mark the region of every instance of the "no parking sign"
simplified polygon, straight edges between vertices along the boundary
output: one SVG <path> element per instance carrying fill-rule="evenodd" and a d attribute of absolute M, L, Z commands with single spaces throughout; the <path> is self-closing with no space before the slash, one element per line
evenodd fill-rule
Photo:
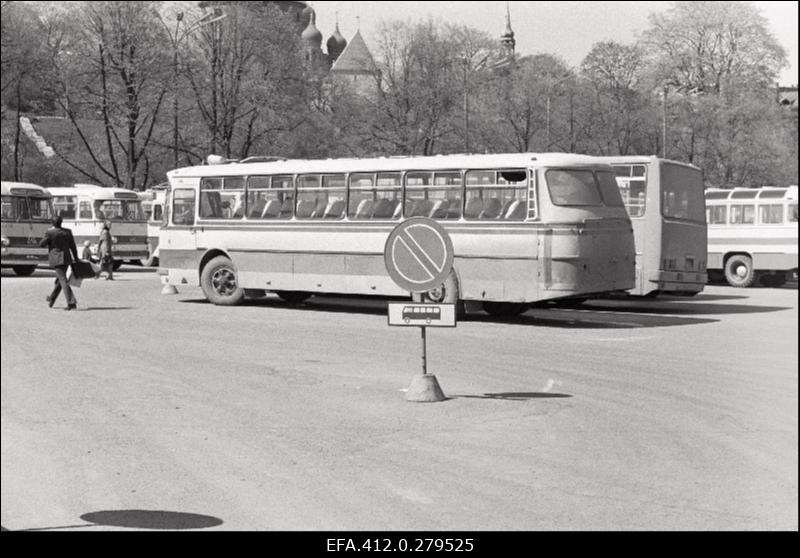
<path fill-rule="evenodd" d="M 387 240 L 384 252 L 385 265 L 390 276 L 398 286 L 413 293 L 426 292 L 442 284 L 448 277 L 452 269 L 454 257 L 453 246 L 449 236 L 442 226 L 429 218 L 415 217 L 404 222 L 394 229 Z"/>

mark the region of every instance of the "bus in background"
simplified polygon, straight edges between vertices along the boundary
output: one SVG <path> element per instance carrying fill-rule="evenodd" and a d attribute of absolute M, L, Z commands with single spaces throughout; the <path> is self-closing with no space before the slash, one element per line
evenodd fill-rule
<path fill-rule="evenodd" d="M 148 256 L 147 245 L 147 225 L 138 194 L 130 190 L 117 188 L 106 188 L 94 185 L 77 184 L 73 187 L 48 188 L 53 197 L 54 211 L 63 218 L 64 226 L 71 229 L 79 250 L 85 241 L 90 241 L 92 253 L 97 254 L 97 242 L 105 221 L 110 221 L 114 255 L 114 270 L 118 269 L 124 261 L 139 263 Z"/>
<path fill-rule="evenodd" d="M 654 297 L 660 295 L 694 296 L 703 290 L 707 281 L 706 263 L 707 255 L 707 231 L 702 170 L 691 165 L 651 156 L 616 156 L 599 158 L 614 167 L 621 195 L 632 221 L 636 246 L 636 285 L 629 293 L 636 296 Z"/>
<path fill-rule="evenodd" d="M 745 288 L 760 282 L 764 286 L 779 287 L 798 273 L 798 186 L 780 187 L 717 189 L 706 189 L 708 229 L 708 267 L 713 279 L 725 279 L 731 286 Z"/>
<path fill-rule="evenodd" d="M 160 272 L 168 285 L 200 285 L 209 301 L 222 305 L 239 304 L 245 296 L 261 296 L 271 291 L 291 302 L 300 302 L 314 293 L 409 296 L 390 279 L 384 264 L 384 246 L 391 231 L 404 219 L 422 215 L 439 221 L 450 234 L 455 252 L 454 270 L 440 287 L 414 297 L 422 302 L 470 303 L 470 310 L 477 306 L 493 315 L 514 315 L 525 311 L 535 302 L 627 290 L 634 286 L 634 243 L 630 220 L 625 210 L 611 167 L 594 158 L 576 154 L 512 154 L 324 160 L 292 160 L 208 165 L 169 171 L 169 217 L 160 237 Z"/>
<path fill-rule="evenodd" d="M 147 223 L 147 237 L 148 257 L 141 262 L 146 267 L 158 266 L 158 256 L 159 232 L 163 224 L 164 207 L 168 185 L 166 183 L 140 193 L 139 195 L 142 202 L 142 207 Z"/>
<path fill-rule="evenodd" d="M 2 246 L 0 254 L 0 264 L 4 268 L 10 267 L 18 276 L 31 276 L 38 265 L 48 265 L 48 250 L 38 245 L 51 225 L 54 215 L 50 193 L 44 188 L 33 184 L 2 181 L 1 191 L 2 209 Z"/>

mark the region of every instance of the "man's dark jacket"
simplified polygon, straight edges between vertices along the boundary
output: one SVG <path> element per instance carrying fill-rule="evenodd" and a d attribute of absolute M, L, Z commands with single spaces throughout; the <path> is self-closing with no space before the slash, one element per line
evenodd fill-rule
<path fill-rule="evenodd" d="M 74 261 L 78 260 L 77 248 L 72 233 L 69 229 L 53 227 L 46 231 L 45 235 L 40 244 L 41 247 L 47 247 L 49 251 L 48 256 L 48 262 L 51 267 L 62 266 L 68 266 Z"/>

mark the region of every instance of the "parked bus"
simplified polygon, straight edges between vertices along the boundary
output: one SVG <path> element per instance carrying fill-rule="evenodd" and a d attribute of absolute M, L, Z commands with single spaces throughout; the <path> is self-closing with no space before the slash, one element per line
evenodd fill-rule
<path fill-rule="evenodd" d="M 142 201 L 142 207 L 147 223 L 147 235 L 148 255 L 146 259 L 142 261 L 143 265 L 149 267 L 154 266 L 158 266 L 159 256 L 158 246 L 159 242 L 159 232 L 163 224 L 164 208 L 167 184 L 146 191 L 139 194 Z"/>
<path fill-rule="evenodd" d="M 1 197 L 2 203 L 2 246 L 0 254 L 0 264 L 4 268 L 10 267 L 18 276 L 29 276 L 33 274 L 37 266 L 41 264 L 48 265 L 48 250 L 38 245 L 51 225 L 53 214 L 51 195 L 45 188 L 32 184 L 3 181 Z"/>
<path fill-rule="evenodd" d="M 300 302 L 313 293 L 330 293 L 408 296 L 389 278 L 382 253 L 389 234 L 405 218 L 424 216 L 438 220 L 450 234 L 455 252 L 454 270 L 441 286 L 417 297 L 421 301 L 449 303 L 468 301 L 478 303 L 490 314 L 518 314 L 535 302 L 629 289 L 634 286 L 634 243 L 630 220 L 624 208 L 611 167 L 592 157 L 561 154 L 503 154 L 332 160 L 291 160 L 201 166 L 170 171 L 170 216 L 160 238 L 160 271 L 166 283 L 200 285 L 209 301 L 227 306 L 241 302 L 245 295 L 264 295 L 268 290 L 291 302 Z"/>
<path fill-rule="evenodd" d="M 713 278 L 724 279 L 732 286 L 746 288 L 759 282 L 766 286 L 778 287 L 797 274 L 798 266 L 798 186 L 778 187 L 719 189 L 706 189 L 708 229 L 708 266 Z"/>
<path fill-rule="evenodd" d="M 654 297 L 660 294 L 671 295 L 692 296 L 702 291 L 708 279 L 706 268 L 707 234 L 702 170 L 692 165 L 650 156 L 617 156 L 600 158 L 614 167 L 621 195 L 632 221 L 636 246 L 636 285 L 629 293 L 636 296 Z"/>
<path fill-rule="evenodd" d="M 117 188 L 106 188 L 94 185 L 77 184 L 73 187 L 48 188 L 53 197 L 54 212 L 63 217 L 64 226 L 71 229 L 79 247 L 87 240 L 91 242 L 91 251 L 97 254 L 97 243 L 105 220 L 112 223 L 111 232 L 114 245 L 114 270 L 118 269 L 124 261 L 135 263 L 147 258 L 147 225 L 138 194 L 130 190 Z"/>

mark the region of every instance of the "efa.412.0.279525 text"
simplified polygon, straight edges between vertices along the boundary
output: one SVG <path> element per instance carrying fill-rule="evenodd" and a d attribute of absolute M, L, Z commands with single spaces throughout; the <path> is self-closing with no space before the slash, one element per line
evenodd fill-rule
<path fill-rule="evenodd" d="M 402 552 L 471 552 L 475 550 L 473 539 L 467 538 L 422 538 L 383 537 L 379 538 L 367 538 L 363 539 L 343 538 L 327 539 L 327 551 L 331 552 L 354 551 L 391 552 L 395 551 Z"/>

